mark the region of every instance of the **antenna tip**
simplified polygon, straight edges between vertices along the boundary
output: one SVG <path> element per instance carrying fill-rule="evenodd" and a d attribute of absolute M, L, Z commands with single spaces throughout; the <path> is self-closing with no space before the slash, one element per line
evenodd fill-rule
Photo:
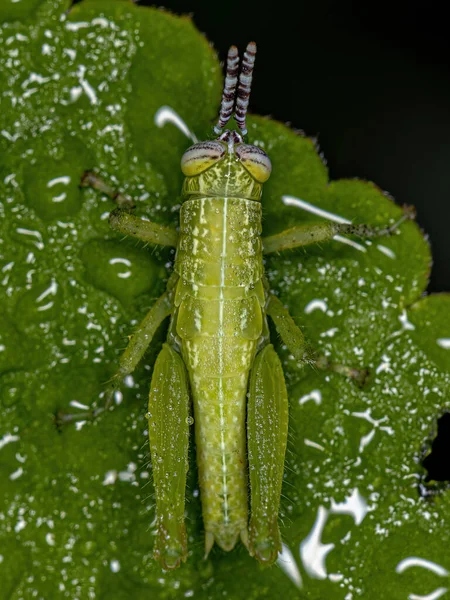
<path fill-rule="evenodd" d="M 256 54 L 257 48 L 256 43 L 253 41 L 252 41 L 248 43 L 246 50 L 247 52 L 252 54 Z"/>
<path fill-rule="evenodd" d="M 231 45 L 228 51 L 228 57 L 231 58 L 235 58 L 237 55 L 238 57 L 238 50 L 236 46 L 235 45 Z"/>

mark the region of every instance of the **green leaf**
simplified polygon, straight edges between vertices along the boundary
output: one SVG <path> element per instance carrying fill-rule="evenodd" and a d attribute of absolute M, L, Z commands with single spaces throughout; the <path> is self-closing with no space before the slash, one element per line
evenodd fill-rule
<path fill-rule="evenodd" d="M 178 161 L 190 142 L 174 125 L 156 126 L 154 116 L 161 105 L 173 108 L 200 139 L 207 137 L 221 96 L 221 71 L 216 55 L 187 18 L 178 18 L 160 10 L 139 8 L 123 0 L 86 0 L 66 15 L 67 0 L 5 0 L 0 7 L 0 62 L 0 180 L 2 207 L 0 256 L 2 313 L 0 317 L 0 550 L 1 598 L 181 598 L 328 598 L 400 599 L 448 587 L 449 492 L 433 482 L 425 486 L 421 460 L 436 432 L 437 419 L 450 405 L 449 295 L 420 297 L 426 288 L 430 262 L 429 248 L 416 224 L 408 223 L 393 237 L 351 246 L 338 242 L 267 258 L 266 265 L 271 284 L 313 344 L 336 360 L 370 368 L 371 378 L 363 389 L 337 375 L 303 369 L 279 346 L 289 388 L 291 433 L 282 503 L 282 537 L 287 547 L 276 568 L 262 569 L 241 546 L 227 554 L 217 549 L 203 560 L 203 533 L 193 454 L 188 490 L 187 521 L 190 554 L 187 563 L 174 573 L 163 573 L 152 558 L 154 513 L 145 416 L 151 370 L 165 332 L 162 328 L 143 364 L 125 384 L 122 403 L 109 415 L 81 427 L 55 428 L 51 415 L 75 401 L 86 405 L 98 400 L 130 332 L 164 288 L 173 254 L 167 250 L 141 248 L 109 230 L 107 217 L 113 203 L 91 190 L 78 189 L 83 171 L 93 168 L 136 200 L 138 215 L 176 226 L 182 177 Z M 356 180 L 328 183 L 327 171 L 312 141 L 267 118 L 250 118 L 250 138 L 264 146 L 273 161 L 273 175 L 264 188 L 264 233 L 272 233 L 300 222 L 320 219 L 301 207 L 300 200 L 350 220 L 380 225 L 401 215 L 401 209 L 373 185 Z M 435 494 L 420 497 L 419 483 Z M 418 562 L 402 562 L 411 556 L 436 563 Z"/>

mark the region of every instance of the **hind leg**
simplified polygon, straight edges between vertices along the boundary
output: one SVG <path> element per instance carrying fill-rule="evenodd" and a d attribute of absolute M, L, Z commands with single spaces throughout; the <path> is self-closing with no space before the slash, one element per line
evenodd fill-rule
<path fill-rule="evenodd" d="M 188 468 L 189 408 L 188 380 L 186 368 L 180 354 L 166 343 L 163 347 L 156 361 L 152 379 L 148 408 L 149 439 L 156 500 L 156 518 L 157 528 L 154 555 L 164 569 L 173 569 L 179 566 L 181 562 L 186 560 L 187 552 L 187 539 L 184 519 L 186 479 Z"/>
<path fill-rule="evenodd" d="M 256 357 L 250 376 L 249 397 L 247 412 L 247 434 L 250 486 L 251 507 L 248 545 L 250 554 L 256 557 L 261 563 L 272 564 L 281 550 L 281 541 L 278 523 L 278 517 L 288 431 L 288 399 L 281 362 L 271 344 L 264 347 Z"/>
<path fill-rule="evenodd" d="M 266 308 L 267 314 L 271 317 L 280 336 L 295 359 L 302 363 L 311 365 L 321 370 L 329 370 L 341 374 L 354 380 L 360 385 L 364 384 L 368 374 L 367 369 L 360 369 L 331 361 L 326 356 L 318 356 L 317 352 L 305 341 L 304 335 L 278 297 L 271 294 Z"/>

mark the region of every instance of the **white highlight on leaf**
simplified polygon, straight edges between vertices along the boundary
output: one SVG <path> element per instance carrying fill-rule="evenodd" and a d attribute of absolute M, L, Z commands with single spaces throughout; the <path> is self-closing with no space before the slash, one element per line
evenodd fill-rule
<path fill-rule="evenodd" d="M 367 502 L 356 487 L 350 495 L 345 498 L 344 502 L 336 503 L 332 498 L 330 510 L 328 510 L 322 506 L 319 506 L 316 520 L 309 534 L 300 544 L 300 555 L 304 568 L 312 578 L 320 579 L 324 579 L 328 578 L 325 561 L 328 554 L 335 546 L 334 544 L 323 544 L 321 540 L 324 529 L 330 514 L 348 514 L 352 516 L 357 526 L 361 524 L 368 512 L 368 507 Z M 329 577 L 331 581 L 340 581 L 340 574 L 331 574 Z"/>
<path fill-rule="evenodd" d="M 345 237 L 340 235 L 334 235 L 334 240 L 339 242 L 350 246 L 361 252 L 365 253 L 368 251 L 365 247 L 351 239 Z"/>
<path fill-rule="evenodd" d="M 310 447 L 312 447 L 321 451 L 325 451 L 325 448 L 321 445 L 308 439 L 309 438 L 304 438 L 304 444 Z"/>
<path fill-rule="evenodd" d="M 328 576 L 329 580 L 334 583 L 337 583 L 343 580 L 344 579 L 344 575 L 339 573 L 330 573 Z"/>
<path fill-rule="evenodd" d="M 349 496 L 341 503 L 337 503 L 331 498 L 331 507 L 330 512 L 333 514 L 348 514 L 353 517 L 356 525 L 360 525 L 367 514 L 368 510 L 368 505 L 364 497 L 359 492 L 358 488 L 354 488 L 350 496 Z"/>
<path fill-rule="evenodd" d="M 395 253 L 389 248 L 383 245 L 379 244 L 376 245 L 377 249 L 388 257 L 392 259 L 395 259 L 396 257 Z"/>
<path fill-rule="evenodd" d="M 409 557 L 399 562 L 396 568 L 396 572 L 399 574 L 403 573 L 406 570 L 413 567 L 419 567 L 424 568 L 431 571 L 437 575 L 442 577 L 446 577 L 450 576 L 449 571 L 440 565 L 432 561 L 418 557 L 412 556 L 414 557 Z"/>
<path fill-rule="evenodd" d="M 19 518 L 14 528 L 15 532 L 18 533 L 26 527 L 27 523 L 24 519 L 23 516 L 19 516 Z"/>
<path fill-rule="evenodd" d="M 344 579 L 344 575 L 337 573 L 327 573 L 326 566 L 326 557 L 334 548 L 336 544 L 322 544 L 322 537 L 329 515 L 336 514 L 348 514 L 353 518 L 357 527 L 361 524 L 368 512 L 368 504 L 357 488 L 354 488 L 343 502 L 336 502 L 332 498 L 329 511 L 323 506 L 319 506 L 315 522 L 310 532 L 301 543 L 299 549 L 301 560 L 306 571 L 311 578 L 322 579 L 328 578 L 331 582 L 338 583 Z M 297 582 L 301 581 L 297 566 L 289 549 L 283 543 L 283 549 L 278 558 L 278 564 L 291 580 L 299 586 Z M 286 562 L 284 566 L 279 560 L 286 556 Z M 343 540 L 350 538 L 351 532 L 349 531 Z"/>
<path fill-rule="evenodd" d="M 123 258 L 113 258 L 109 260 L 109 264 L 113 265 L 116 264 L 124 264 L 129 267 L 130 267 L 132 263 L 131 262 L 130 260 Z"/>
<path fill-rule="evenodd" d="M 40 302 L 48 296 L 53 294 L 53 296 L 57 294 L 58 286 L 57 282 L 53 280 L 52 281 L 50 285 L 36 300 L 36 302 Z"/>
<path fill-rule="evenodd" d="M 301 589 L 303 586 L 302 578 L 298 566 L 292 553 L 288 546 L 282 543 L 282 550 L 279 554 L 277 560 L 277 564 L 281 569 L 289 578 L 295 584 L 297 588 Z"/>
<path fill-rule="evenodd" d="M 0 440 L 0 450 L 8 444 L 14 442 L 18 441 L 20 438 L 19 436 L 10 434 L 11 433 L 7 433 L 3 435 L 3 436 Z"/>
<path fill-rule="evenodd" d="M 120 562 L 117 560 L 111 560 L 110 563 L 110 568 L 113 573 L 116 573 L 120 571 Z"/>
<path fill-rule="evenodd" d="M 415 330 L 415 326 L 409 321 L 407 315 L 406 310 L 403 310 L 402 314 L 398 317 L 402 325 L 403 330 Z"/>
<path fill-rule="evenodd" d="M 83 88 L 80 86 L 75 86 L 71 88 L 70 93 L 70 102 L 73 103 L 77 101 L 79 99 L 83 92 Z"/>
<path fill-rule="evenodd" d="M 299 400 L 299 404 L 302 405 L 306 403 L 307 401 L 312 400 L 314 401 L 316 405 L 320 404 L 322 400 L 322 395 L 320 391 L 321 390 L 312 390 L 309 394 L 302 396 Z"/>
<path fill-rule="evenodd" d="M 157 111 L 154 117 L 154 121 L 157 126 L 161 128 L 167 123 L 171 123 L 177 127 L 186 137 L 190 139 L 196 144 L 198 140 L 194 133 L 191 131 L 183 119 L 169 106 L 161 106 Z"/>
<path fill-rule="evenodd" d="M 90 23 L 86 22 L 67 22 L 65 26 L 65 28 L 69 31 L 73 31 L 75 32 L 79 30 L 79 29 L 86 28 L 90 26 Z"/>
<path fill-rule="evenodd" d="M 378 429 L 387 433 L 390 435 L 394 435 L 394 430 L 389 426 L 380 426 L 380 424 L 389 419 L 387 417 L 383 417 L 380 419 L 374 419 L 371 415 L 371 410 L 370 408 L 363 412 L 352 412 L 351 415 L 352 416 L 363 419 L 367 421 L 373 425 L 373 429 L 367 434 L 360 439 L 359 452 L 363 452 L 364 448 L 371 442 L 375 435 L 376 430 Z"/>
<path fill-rule="evenodd" d="M 56 196 L 52 197 L 52 202 L 57 203 L 64 201 L 68 195 L 64 192 Z"/>
<path fill-rule="evenodd" d="M 97 105 L 99 102 L 95 91 L 93 87 L 89 83 L 86 79 L 85 76 L 87 69 L 85 65 L 79 65 L 77 75 L 80 85 L 83 89 L 85 93 L 88 97 L 92 105 Z"/>
<path fill-rule="evenodd" d="M 71 181 L 71 177 L 69 176 L 60 176 L 48 181 L 47 186 L 49 188 L 53 187 L 55 185 L 60 184 L 69 185 Z"/>
<path fill-rule="evenodd" d="M 103 481 L 103 485 L 112 485 L 115 483 L 118 474 L 116 470 L 111 470 L 106 473 Z"/>
<path fill-rule="evenodd" d="M 383 355 L 382 357 L 382 361 L 378 367 L 376 369 L 376 374 L 378 374 L 382 372 L 392 373 L 394 372 L 392 368 L 391 367 L 391 362 L 390 364 L 391 358 L 387 355 Z"/>
<path fill-rule="evenodd" d="M 311 213 L 335 222 L 345 224 L 352 223 L 347 219 L 335 214 L 320 208 L 304 200 L 288 195 L 283 195 L 282 198 L 283 203 L 288 206 L 295 206 Z M 352 240 L 340 235 L 334 235 L 335 240 L 353 247 L 358 250 L 365 253 L 368 250 L 363 246 Z"/>
<path fill-rule="evenodd" d="M 35 230 L 30 230 L 23 228 L 16 228 L 16 232 L 20 234 L 26 235 L 34 237 L 38 240 L 37 242 L 33 242 L 39 250 L 43 249 L 44 245 L 42 241 L 42 236 L 40 232 Z"/>
<path fill-rule="evenodd" d="M 37 73 L 31 72 L 28 78 L 22 82 L 21 86 L 23 89 L 27 88 L 30 83 L 34 83 L 43 84 L 48 82 L 52 79 L 49 77 L 45 77 Z"/>
<path fill-rule="evenodd" d="M 64 48 L 66 49 L 63 49 L 64 54 L 66 54 L 71 60 L 75 60 L 76 56 L 76 50 L 68 48 Z"/>
<path fill-rule="evenodd" d="M 340 330 L 336 327 L 334 327 L 324 332 L 320 333 L 320 337 L 334 337 L 335 333 L 339 331 Z"/>
<path fill-rule="evenodd" d="M 23 473 L 24 472 L 22 467 L 19 467 L 18 469 L 9 475 L 9 479 L 13 481 L 19 478 Z"/>
<path fill-rule="evenodd" d="M 304 310 L 305 313 L 308 314 L 312 313 L 315 310 L 320 310 L 325 313 L 327 311 L 328 307 L 325 301 L 323 300 L 318 299 L 314 299 L 307 304 Z"/>
<path fill-rule="evenodd" d="M 328 512 L 323 506 L 319 506 L 316 520 L 313 527 L 307 537 L 300 543 L 300 555 L 304 567 L 310 577 L 317 579 L 326 579 L 327 577 L 325 562 L 327 554 L 336 546 L 333 543 L 329 544 L 322 544 L 321 539 L 328 516 Z"/>
<path fill-rule="evenodd" d="M 446 349 L 450 349 L 450 338 L 440 338 L 436 340 L 436 342 L 441 348 Z"/>
<path fill-rule="evenodd" d="M 133 388 L 135 383 L 132 375 L 127 375 L 124 379 L 124 385 L 129 388 Z"/>
<path fill-rule="evenodd" d="M 69 402 L 69 405 L 75 408 L 76 408 L 84 410 L 89 410 L 90 408 L 90 407 L 77 401 L 78 400 L 73 400 Z"/>
<path fill-rule="evenodd" d="M 123 258 L 113 258 L 109 260 L 109 264 L 113 265 L 118 264 L 123 264 L 127 266 L 127 267 L 131 267 L 132 265 L 131 261 L 127 259 Z M 118 272 L 117 275 L 120 278 L 124 279 L 128 278 L 133 275 L 131 270 L 129 270 L 122 272 Z"/>
<path fill-rule="evenodd" d="M 418 557 L 409 557 L 403 560 L 396 566 L 396 573 L 400 574 L 412 567 L 417 567 L 426 569 L 441 577 L 447 577 L 450 575 L 449 571 L 440 565 L 432 561 Z M 436 600 L 444 595 L 448 590 L 448 588 L 441 587 L 426 595 L 418 595 L 412 593 L 408 595 L 408 600 Z"/>
<path fill-rule="evenodd" d="M 136 481 L 136 477 L 135 473 L 137 469 L 137 465 L 131 461 L 127 466 L 127 469 L 122 471 L 112 470 L 106 472 L 103 482 L 103 485 L 111 485 L 115 484 L 117 480 L 124 482 L 128 482 L 134 484 L 132 485 L 137 485 Z"/>
<path fill-rule="evenodd" d="M 14 142 L 22 136 L 18 133 L 12 135 L 6 130 L 1 130 L 1 132 L 0 133 L 7 139 L 12 142 Z"/>
<path fill-rule="evenodd" d="M 433 592 L 427 595 L 423 595 L 409 594 L 408 599 L 409 600 L 436 600 L 444 595 L 448 590 L 448 588 L 444 588 L 442 587 L 437 589 Z"/>
<path fill-rule="evenodd" d="M 348 224 L 352 222 L 347 219 L 335 214 L 320 208 L 308 202 L 298 198 L 291 196 L 287 195 L 283 195 L 282 198 L 283 203 L 288 206 L 295 206 L 313 214 L 317 215 L 332 221 L 343 224 Z"/>

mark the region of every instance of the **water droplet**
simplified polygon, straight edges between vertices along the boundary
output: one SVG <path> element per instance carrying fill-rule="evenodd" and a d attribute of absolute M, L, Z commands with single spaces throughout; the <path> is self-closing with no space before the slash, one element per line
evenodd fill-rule
<path fill-rule="evenodd" d="M 150 419 L 152 415 L 150 412 L 146 412 L 145 417 L 146 419 Z"/>
<path fill-rule="evenodd" d="M 34 164 L 26 167 L 24 187 L 26 203 L 33 208 L 40 217 L 46 221 L 65 217 L 76 214 L 81 208 L 83 201 L 83 193 L 79 186 L 80 181 L 86 164 L 90 163 L 88 151 L 85 146 L 72 136 L 65 146 L 66 155 L 60 160 L 44 156 Z"/>
<path fill-rule="evenodd" d="M 186 421 L 187 426 L 188 425 L 192 425 L 194 422 L 194 418 L 192 416 L 188 416 L 185 421 Z"/>
<path fill-rule="evenodd" d="M 48 322 L 54 320 L 59 313 L 62 299 L 60 285 L 54 280 L 38 283 L 19 297 L 14 314 L 14 320 L 19 329 L 24 332 L 41 323 Z"/>
<path fill-rule="evenodd" d="M 161 275 L 162 267 L 140 248 L 136 248 L 133 240 L 131 246 L 125 242 L 118 242 L 111 240 L 91 240 L 82 249 L 80 255 L 86 269 L 86 279 L 99 289 L 107 292 L 119 299 L 124 304 L 129 304 L 136 297 L 150 290 Z"/>

